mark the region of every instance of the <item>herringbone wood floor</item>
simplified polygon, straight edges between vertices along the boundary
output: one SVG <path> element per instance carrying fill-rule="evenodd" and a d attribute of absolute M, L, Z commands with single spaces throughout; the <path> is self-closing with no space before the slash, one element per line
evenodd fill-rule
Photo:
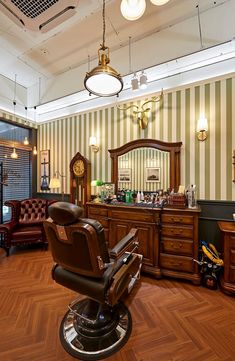
<path fill-rule="evenodd" d="M 109 361 L 235 361 L 235 298 L 227 296 L 218 290 L 213 291 L 184 282 L 171 279 L 156 280 L 142 275 L 140 285 L 134 289 L 126 302 L 129 306 L 133 320 L 133 327 L 132 334 L 127 344 L 116 354 L 105 360 Z M 52 262 L 50 252 L 39 249 L 15 249 L 8 259 L 0 251 L 0 309 L 1 313 L 0 326 L 0 361 L 70 361 L 75 360 L 65 352 L 60 344 L 58 333 L 59 325 L 69 303 L 75 298 L 76 294 L 52 282 L 50 273 Z"/>

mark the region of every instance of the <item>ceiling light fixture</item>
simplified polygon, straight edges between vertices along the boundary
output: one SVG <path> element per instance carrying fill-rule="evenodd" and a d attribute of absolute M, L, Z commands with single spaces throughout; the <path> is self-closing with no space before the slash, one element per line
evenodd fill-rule
<path fill-rule="evenodd" d="M 16 122 L 16 113 L 15 109 L 16 105 L 16 80 L 17 76 L 15 73 L 14 89 L 14 98 L 13 102 L 14 114 L 14 122 Z M 13 150 L 10 156 L 13 159 L 17 159 L 18 157 L 18 155 L 16 151 L 14 142 L 15 129 L 16 129 L 14 125 L 13 136 Z"/>
<path fill-rule="evenodd" d="M 147 76 L 143 70 L 142 73 L 140 77 L 140 89 L 146 89 L 147 87 Z"/>
<path fill-rule="evenodd" d="M 133 21 L 139 19 L 144 13 L 146 8 L 146 4 L 145 0 L 122 0 L 120 7 L 123 17 L 127 19 L 128 20 Z M 170 1 L 171 0 L 150 0 L 152 4 L 159 6 L 163 5 Z"/>
<path fill-rule="evenodd" d="M 23 143 L 25 145 L 29 145 L 29 141 L 27 136 L 25 136 Z M 27 125 L 27 108 L 25 105 L 25 112 L 26 112 L 25 116 L 26 118 L 25 122 Z"/>
<path fill-rule="evenodd" d="M 102 15 L 103 19 L 103 41 L 98 51 L 98 60 L 99 58 L 98 66 L 96 67 L 86 74 L 84 81 L 84 85 L 90 94 L 92 94 L 103 97 L 118 95 L 123 88 L 123 81 L 119 73 L 114 69 L 108 65 L 110 61 L 109 54 L 109 48 L 105 44 L 105 29 L 106 31 L 105 22 L 105 0 L 103 0 L 103 11 Z"/>
<path fill-rule="evenodd" d="M 134 73 L 134 75 L 131 81 L 132 90 L 135 91 L 137 91 L 139 89 L 139 85 L 138 78 L 136 73 Z"/>

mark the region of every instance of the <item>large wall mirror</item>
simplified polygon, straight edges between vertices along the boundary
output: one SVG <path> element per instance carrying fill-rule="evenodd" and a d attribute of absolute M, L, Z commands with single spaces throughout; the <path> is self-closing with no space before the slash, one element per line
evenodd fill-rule
<path fill-rule="evenodd" d="M 109 150 L 112 162 L 112 182 L 115 183 L 116 192 L 118 188 L 120 189 L 125 189 L 149 191 L 166 190 L 173 187 L 176 192 L 180 184 L 180 153 L 182 142 L 173 143 L 160 141 L 152 139 L 140 139 L 138 140 L 132 141 L 118 148 Z"/>

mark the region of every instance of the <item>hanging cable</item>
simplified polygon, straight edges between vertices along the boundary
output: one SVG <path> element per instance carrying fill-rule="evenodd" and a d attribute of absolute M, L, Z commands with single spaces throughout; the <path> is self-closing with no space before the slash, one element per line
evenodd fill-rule
<path fill-rule="evenodd" d="M 197 8 L 198 24 L 199 30 L 200 42 L 201 48 L 203 48 L 202 35 L 201 24 L 200 17 L 200 13 L 199 4 L 195 7 Z"/>

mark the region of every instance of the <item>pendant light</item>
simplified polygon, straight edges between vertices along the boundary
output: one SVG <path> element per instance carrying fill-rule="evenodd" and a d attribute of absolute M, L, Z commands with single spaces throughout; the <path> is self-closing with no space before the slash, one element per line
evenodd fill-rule
<path fill-rule="evenodd" d="M 27 136 L 25 136 L 23 143 L 25 145 L 29 145 L 29 141 Z M 25 105 L 26 117 L 26 121 L 24 122 L 27 122 L 27 108 Z"/>
<path fill-rule="evenodd" d="M 120 8 L 123 16 L 125 18 L 128 20 L 133 21 L 139 19 L 144 13 L 146 8 L 146 4 L 145 0 L 122 0 Z"/>
<path fill-rule="evenodd" d="M 15 108 L 16 106 L 16 80 L 17 76 L 15 73 L 14 89 L 14 98 L 13 102 L 14 116 L 14 122 L 16 122 Z M 13 144 L 13 150 L 10 156 L 13 159 L 17 159 L 18 157 L 18 155 L 16 151 L 14 141 Z"/>
<path fill-rule="evenodd" d="M 96 67 L 86 74 L 84 81 L 84 85 L 91 95 L 92 94 L 103 97 L 110 96 L 118 95 L 123 88 L 123 81 L 119 73 L 109 65 L 110 61 L 109 54 L 109 48 L 105 44 L 105 29 L 106 31 L 105 22 L 105 0 L 103 0 L 103 11 L 102 15 L 103 19 L 103 41 L 98 51 L 98 60 L 99 58 L 98 66 Z"/>

